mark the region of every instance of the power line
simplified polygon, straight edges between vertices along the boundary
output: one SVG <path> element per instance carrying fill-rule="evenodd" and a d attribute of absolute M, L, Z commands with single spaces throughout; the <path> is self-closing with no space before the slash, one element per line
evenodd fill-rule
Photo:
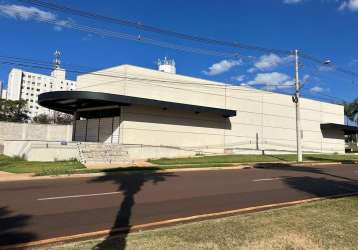
<path fill-rule="evenodd" d="M 125 80 L 128 81 L 138 82 L 151 85 L 175 89 L 182 90 L 188 90 L 187 88 L 164 85 L 163 84 L 171 83 L 183 85 L 200 86 L 212 87 L 225 90 L 228 87 L 240 87 L 240 86 L 229 84 L 231 85 L 225 84 L 220 85 L 213 83 L 204 83 L 193 81 L 174 80 L 170 80 L 159 78 L 145 78 L 126 75 L 113 71 L 106 71 L 106 73 L 96 72 L 90 72 L 78 70 L 79 69 L 68 68 L 67 71 L 72 73 L 81 74 L 87 74 Z M 1 56 L 0 54 L 0 64 L 4 64 L 23 67 L 37 68 L 41 69 L 52 70 L 52 66 L 50 62 L 42 61 L 31 59 L 15 57 Z M 264 90 L 253 88 L 251 89 L 247 87 L 244 89 L 241 85 L 241 89 L 234 89 L 234 91 L 245 92 L 252 92 L 256 93 Z M 206 94 L 213 95 L 223 96 L 222 94 L 216 93 L 208 93 L 208 92 L 190 89 L 190 91 Z M 113 81 L 109 81 L 94 84 L 86 86 L 86 88 L 98 86 L 116 81 Z M 291 93 L 285 92 L 273 92 L 265 91 L 265 94 L 286 94 L 291 95 Z M 240 97 L 240 99 L 234 96 L 228 95 L 226 96 L 228 97 L 236 99 L 255 101 L 253 99 Z M 333 98 L 337 99 L 341 101 L 343 99 L 336 97 L 325 95 L 327 97 Z M 74 67 L 79 67 L 81 66 L 71 65 Z"/>
<path fill-rule="evenodd" d="M 292 54 L 289 50 L 283 50 L 275 51 L 274 49 L 270 49 L 254 46 L 230 42 L 190 35 L 183 33 L 179 33 L 175 31 L 167 30 L 162 29 L 132 21 L 110 17 L 84 11 L 39 0 L 20 0 L 18 1 L 28 2 L 40 7 L 46 8 L 58 11 L 65 12 L 89 18 L 93 18 L 98 20 L 130 26 L 135 28 L 153 32 L 162 33 L 169 35 L 179 36 L 179 38 L 195 41 L 238 48 L 243 48 L 261 51 L 262 52 L 268 52 L 282 54 Z M 159 41 L 141 36 L 137 36 L 124 33 L 111 31 L 72 23 L 73 24 L 62 24 L 54 20 L 39 19 L 39 21 L 48 23 L 66 28 L 87 32 L 103 36 L 130 40 L 153 45 L 172 49 L 211 56 L 228 57 L 253 60 L 253 57 L 244 57 L 236 53 L 221 52 L 219 51 L 196 48 Z M 338 72 L 356 77 L 358 77 L 358 73 L 336 66 L 327 66 Z M 305 53 L 301 53 L 302 58 L 312 61 L 321 65 L 324 60 L 318 58 Z M 358 84 L 354 81 L 350 83 Z"/>
<path fill-rule="evenodd" d="M 249 50 L 253 50 L 266 53 L 286 54 L 291 54 L 292 52 L 288 50 L 276 49 L 267 48 L 258 46 L 235 42 L 226 41 L 187 34 L 171 30 L 159 28 L 154 26 L 144 24 L 140 22 L 137 22 L 124 19 L 106 16 L 94 13 L 88 12 L 82 10 L 56 4 L 45 1 L 37 0 L 20 0 L 18 1 L 26 2 L 30 3 L 36 6 L 60 12 L 67 13 L 74 15 L 88 18 L 101 21 L 117 24 L 141 30 L 182 39 L 214 45 L 218 45 L 228 47 L 245 49 Z"/>
<path fill-rule="evenodd" d="M 39 19 L 39 21 L 61 26 L 67 28 L 91 33 L 104 36 L 129 40 L 153 45 L 192 53 L 229 58 L 239 58 L 245 60 L 254 60 L 254 57 L 245 57 L 236 53 L 221 52 L 219 51 L 196 48 L 169 43 L 156 40 L 142 36 L 137 36 L 125 33 L 117 32 L 75 24 L 61 24 L 54 20 Z M 199 42 L 208 42 L 213 44 L 215 40 L 216 44 L 220 43 L 220 45 L 229 45 L 226 41 L 208 39 L 209 41 L 205 38 L 174 32 L 167 30 L 158 29 L 152 26 L 144 25 L 140 23 L 117 18 L 109 17 L 74 9 L 64 6 L 54 4 L 39 0 L 19 0 L 29 2 L 40 7 L 49 8 L 59 11 L 66 12 L 70 11 L 72 14 L 81 15 L 90 18 L 98 18 L 103 21 L 117 22 L 138 28 L 151 29 L 148 31 L 157 32 L 167 31 L 172 33 L 164 33 L 168 35 L 180 34 L 178 35 L 185 35 L 178 38 L 195 39 L 200 38 Z M 333 65 L 327 66 L 338 72 L 356 77 L 358 77 L 358 73 Z M 301 57 L 321 65 L 324 60 L 315 57 L 305 53 L 301 53 Z M 246 45 L 238 45 L 235 43 L 230 47 L 245 48 Z M 279 53 L 283 54 L 283 51 L 280 52 L 269 49 L 270 51 L 258 50 L 264 52 Z M 287 50 L 285 54 L 293 54 Z M 320 70 L 317 65 L 316 74 Z M 352 81 L 351 84 L 357 84 L 356 82 Z M 249 48 L 254 49 L 254 45 Z"/>
<path fill-rule="evenodd" d="M 140 81 L 145 80 L 160 82 L 165 83 L 174 83 L 192 85 L 197 85 L 214 87 L 219 88 L 225 88 L 225 84 L 220 85 L 216 85 L 212 83 L 205 83 L 190 81 L 186 81 L 178 80 L 180 81 L 161 79 L 163 78 L 147 78 L 133 77 L 114 71 L 106 70 L 106 73 L 95 72 L 101 70 L 97 69 L 92 69 L 92 72 L 77 70 L 70 68 L 65 69 L 72 73 L 83 74 L 87 74 L 101 76 L 114 78 L 136 80 Z M 0 55 L 0 63 L 26 67 L 37 68 L 50 70 L 53 69 L 50 62 L 41 61 L 36 63 L 36 60 L 30 59 L 22 59 L 18 57 L 9 57 Z M 98 86 L 96 84 L 90 86 Z M 249 89 L 246 91 L 254 91 Z M 106 74 L 108 73 L 114 73 L 112 74 Z M 202 78 L 197 80 L 203 80 Z M 209 81 L 208 79 L 204 81 Z M 235 86 L 234 84 L 230 86 Z"/>
<path fill-rule="evenodd" d="M 165 80 L 152 78 L 152 79 L 148 78 L 144 78 L 132 77 L 127 75 L 123 75 L 119 74 L 113 75 L 106 74 L 94 72 L 80 72 L 82 71 L 68 69 L 67 71 L 74 73 L 79 73 L 107 77 L 126 80 L 127 81 L 131 81 L 142 84 L 149 84 L 154 86 L 158 86 L 168 88 L 180 90 L 189 90 L 193 92 L 211 95 L 220 96 L 224 96 L 217 93 L 213 93 L 205 92 L 204 90 L 200 91 L 199 90 L 187 89 L 182 87 L 178 87 L 163 85 L 163 83 L 169 83 L 191 85 L 195 85 L 211 87 L 224 89 L 229 86 L 222 84 L 222 86 L 213 84 L 208 84 L 195 82 L 191 82 L 170 80 Z M 35 65 L 31 65 L 26 63 L 2 61 L 0 56 L 0 64 L 4 64 L 23 67 L 27 67 L 44 69 L 51 70 L 52 67 L 47 66 Z M 235 89 L 235 91 L 244 92 L 257 92 L 263 90 L 252 88 L 246 88 L 244 89 Z M 86 86 L 84 88 L 95 87 L 117 81 L 107 81 Z M 271 92 L 265 91 L 265 94 L 286 94 L 290 95 L 290 93 L 284 92 Z M 243 100 L 244 99 L 248 100 L 253 101 L 252 99 L 243 98 L 239 98 L 232 96 L 227 96 L 229 97 Z M 230 85 L 231 87 L 235 87 L 235 85 Z M 81 88 L 76 89 L 80 90 Z"/>
<path fill-rule="evenodd" d="M 137 36 L 125 33 L 96 28 L 88 26 L 76 24 L 72 23 L 73 24 L 63 24 L 58 22 L 54 20 L 42 18 L 35 19 L 41 22 L 47 23 L 65 28 L 71 29 L 84 32 L 95 34 L 101 36 L 105 36 L 109 37 L 122 39 L 129 40 L 141 43 L 149 44 L 165 48 L 168 48 L 180 51 L 189 52 L 197 54 L 201 54 L 209 56 L 223 57 L 228 58 L 239 58 L 245 60 L 253 60 L 253 57 L 246 57 L 242 56 L 237 53 L 222 52 L 220 51 L 203 49 L 175 44 L 152 39 L 151 38 L 147 38 L 143 36 Z"/>
<path fill-rule="evenodd" d="M 40 0 L 19 0 L 19 1 L 31 3 L 36 6 L 61 12 L 93 19 L 117 24 L 143 30 L 175 37 L 188 40 L 205 43 L 213 45 L 218 45 L 236 48 L 240 48 L 259 51 L 262 52 L 267 52 L 281 54 L 292 54 L 292 52 L 288 50 L 279 50 L 267 48 L 251 45 L 234 42 L 231 42 L 208 38 L 187 34 L 143 24 L 142 23 L 128 20 L 101 15 L 85 11 Z M 238 53 L 231 53 L 200 49 L 163 42 L 139 36 L 105 30 L 81 25 L 69 24 L 71 25 L 61 24 L 53 20 L 38 20 L 41 21 L 64 27 L 92 33 L 102 35 L 124 39 L 135 41 L 178 50 L 189 52 L 214 56 L 233 57 L 239 57 Z M 356 77 L 358 77 L 358 73 L 336 66 L 328 66 L 338 72 Z M 321 65 L 324 60 L 318 58 L 308 54 L 301 52 L 301 57 L 308 60 L 312 61 Z M 357 84 L 354 80 L 352 84 Z"/>
<path fill-rule="evenodd" d="M 335 70 L 335 71 L 340 72 L 344 74 L 353 76 L 354 77 L 358 77 L 358 73 L 350 70 L 348 70 L 342 67 L 340 67 L 332 63 L 329 63 L 332 65 L 328 65 L 325 67 L 328 67 Z M 301 53 L 301 57 L 314 62 L 320 65 L 322 65 L 322 64 L 325 60 L 315 57 L 305 53 Z"/>

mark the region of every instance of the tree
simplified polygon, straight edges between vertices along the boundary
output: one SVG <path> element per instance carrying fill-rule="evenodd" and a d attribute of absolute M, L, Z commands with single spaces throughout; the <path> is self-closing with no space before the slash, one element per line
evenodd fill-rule
<path fill-rule="evenodd" d="M 52 121 L 51 117 L 46 114 L 40 114 L 34 117 L 33 118 L 33 122 L 43 124 L 48 124 L 52 123 Z"/>
<path fill-rule="evenodd" d="M 357 123 L 358 125 L 358 119 L 355 120 L 356 116 L 358 113 L 358 98 L 357 98 L 350 103 L 344 103 L 344 112 L 347 117 L 352 121 Z M 357 144 L 358 142 L 358 134 L 354 134 L 356 135 L 348 135 L 346 139 L 346 142 L 350 143 L 349 142 Z"/>
<path fill-rule="evenodd" d="M 19 100 L 15 101 L 11 100 L 0 99 L 0 121 L 15 122 L 24 122 L 28 121 L 29 117 L 27 114 L 27 102 L 24 100 Z"/>
<path fill-rule="evenodd" d="M 350 103 L 344 103 L 344 110 L 345 114 L 350 120 L 354 121 L 355 116 L 358 114 L 358 98 L 357 98 Z M 356 121 L 357 122 L 358 124 L 358 121 Z"/>
<path fill-rule="evenodd" d="M 56 111 L 54 113 L 54 123 L 56 124 L 67 125 L 71 124 L 73 120 L 73 116 L 69 114 L 64 113 Z"/>

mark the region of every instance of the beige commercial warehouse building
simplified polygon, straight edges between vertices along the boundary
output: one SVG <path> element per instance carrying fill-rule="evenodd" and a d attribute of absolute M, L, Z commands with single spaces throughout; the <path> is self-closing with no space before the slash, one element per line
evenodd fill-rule
<path fill-rule="evenodd" d="M 122 65 L 78 76 L 77 81 L 77 91 L 62 91 L 46 93 L 39 96 L 39 103 L 44 106 L 64 112 L 76 114 L 73 132 L 73 140 L 83 142 L 96 142 L 100 143 L 162 148 L 164 151 L 159 156 L 165 156 L 165 149 L 172 148 L 170 156 L 210 152 L 221 153 L 260 153 L 263 149 L 267 152 L 292 152 L 296 150 L 295 105 L 289 95 L 274 93 L 243 86 L 236 86 L 190 77 L 129 65 Z M 344 106 L 302 98 L 301 105 L 303 150 L 307 152 L 344 153 L 345 148 L 344 133 L 350 129 L 344 125 Z M 143 158 L 158 156 L 158 154 L 152 155 L 149 151 L 143 153 Z"/>

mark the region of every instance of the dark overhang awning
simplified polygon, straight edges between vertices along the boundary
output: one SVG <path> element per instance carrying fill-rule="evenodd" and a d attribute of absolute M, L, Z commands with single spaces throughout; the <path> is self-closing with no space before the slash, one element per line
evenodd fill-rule
<path fill-rule="evenodd" d="M 358 127 L 346 125 L 341 124 L 329 123 L 325 123 L 320 125 L 320 126 L 322 130 L 328 129 L 326 130 L 330 129 L 343 130 L 346 135 L 353 134 L 357 134 L 358 132 Z"/>
<path fill-rule="evenodd" d="M 197 113 L 211 113 L 220 115 L 224 117 L 229 117 L 236 116 L 236 111 L 234 110 L 223 109 L 211 107 L 186 104 L 182 103 L 170 102 L 152 99 L 143 98 L 131 96 L 111 94 L 107 93 L 86 91 L 54 91 L 40 94 L 38 97 L 38 102 L 41 106 L 58 111 L 70 114 L 74 114 L 75 111 L 80 110 L 85 112 L 87 110 L 106 110 L 113 109 L 114 107 L 134 105 L 140 105 L 158 107 L 165 109 L 171 109 L 191 111 Z"/>

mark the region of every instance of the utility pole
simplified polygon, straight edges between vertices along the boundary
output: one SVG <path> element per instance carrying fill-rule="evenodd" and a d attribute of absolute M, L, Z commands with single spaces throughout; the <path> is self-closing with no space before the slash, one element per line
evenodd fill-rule
<path fill-rule="evenodd" d="M 297 162 L 302 162 L 302 148 L 301 127 L 300 108 L 300 91 L 299 72 L 299 52 L 296 48 L 295 53 L 295 94 L 292 98 L 292 99 L 296 106 L 296 132 L 297 152 Z"/>

